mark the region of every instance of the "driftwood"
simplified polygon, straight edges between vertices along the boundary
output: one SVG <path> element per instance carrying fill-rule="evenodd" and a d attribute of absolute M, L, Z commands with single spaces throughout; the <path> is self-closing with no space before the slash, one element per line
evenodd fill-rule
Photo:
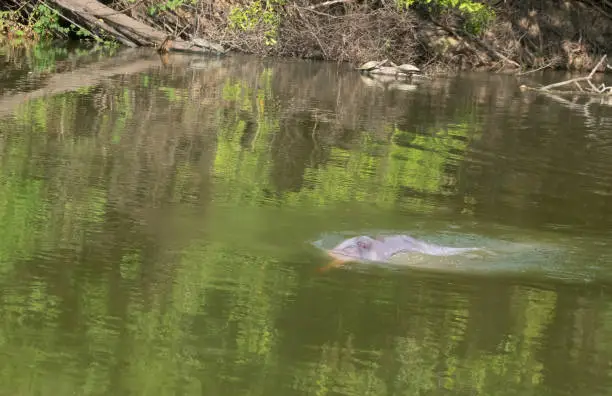
<path fill-rule="evenodd" d="M 602 66 L 608 55 L 604 55 L 587 76 L 580 77 L 567 80 L 551 84 L 541 87 L 531 87 L 524 85 L 519 86 L 521 90 L 526 90 L 543 92 L 547 93 L 566 94 L 585 96 L 612 95 L 612 86 L 607 86 L 604 84 L 597 86 L 592 82 L 592 79 L 595 74 Z M 552 88 L 558 88 L 567 85 L 574 85 L 578 90 L 552 90 Z M 587 86 L 584 86 L 579 83 L 587 83 Z"/>
<path fill-rule="evenodd" d="M 176 38 L 169 39 L 166 33 L 153 28 L 128 16 L 114 10 L 95 0 L 47 0 L 47 3 L 52 4 L 63 11 L 62 16 L 73 24 L 75 19 L 79 24 L 84 26 L 93 32 L 103 32 L 120 42 L 130 47 L 148 46 L 159 47 L 166 40 L 165 49 L 171 51 L 185 51 L 201 53 L 224 53 L 225 51 L 222 46 L 200 39 L 189 41 Z M 70 14 L 70 18 L 64 14 Z"/>

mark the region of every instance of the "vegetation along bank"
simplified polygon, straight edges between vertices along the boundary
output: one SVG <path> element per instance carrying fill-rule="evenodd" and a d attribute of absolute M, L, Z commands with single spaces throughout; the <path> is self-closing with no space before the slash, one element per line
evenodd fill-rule
<path fill-rule="evenodd" d="M 1 0 L 0 26 L 4 39 L 11 43 L 52 38 L 78 39 L 134 46 L 153 46 L 171 50 L 215 52 L 237 51 L 267 56 L 285 56 L 348 62 L 356 66 L 366 61 L 387 59 L 398 64 L 411 63 L 430 71 L 472 70 L 521 71 L 547 68 L 580 71 L 592 70 L 604 54 L 612 54 L 612 1 L 505 0 L 491 1 L 456 0 L 146 0 Z M 607 68 L 607 63 L 601 63 L 601 72 Z"/>

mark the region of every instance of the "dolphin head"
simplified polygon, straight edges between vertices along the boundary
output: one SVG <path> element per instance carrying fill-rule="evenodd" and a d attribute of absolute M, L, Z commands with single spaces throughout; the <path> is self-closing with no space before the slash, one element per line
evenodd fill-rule
<path fill-rule="evenodd" d="M 328 254 L 335 259 L 344 262 L 349 261 L 369 259 L 371 254 L 374 240 L 372 238 L 365 236 L 360 236 L 348 239 L 347 239 L 328 251 Z"/>

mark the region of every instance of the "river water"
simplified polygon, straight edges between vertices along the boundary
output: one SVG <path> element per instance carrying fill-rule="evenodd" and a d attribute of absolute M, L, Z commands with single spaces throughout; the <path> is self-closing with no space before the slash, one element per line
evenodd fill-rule
<path fill-rule="evenodd" d="M 597 99 L 570 99 L 520 92 L 520 83 L 534 84 L 567 78 L 560 74 L 513 76 L 474 74 L 397 84 L 370 80 L 343 64 L 233 56 L 218 58 L 163 57 L 142 51 L 97 52 L 50 46 L 33 51 L 1 50 L 0 103 L 0 395 L 562 395 L 591 396 L 611 394 L 612 368 L 612 105 Z M 496 253 L 460 262 L 460 270 L 430 269 L 427 257 L 412 265 L 381 266 L 355 263 L 321 272 L 329 260 L 315 243 L 380 232 L 401 233 L 452 246 L 482 246 Z"/>

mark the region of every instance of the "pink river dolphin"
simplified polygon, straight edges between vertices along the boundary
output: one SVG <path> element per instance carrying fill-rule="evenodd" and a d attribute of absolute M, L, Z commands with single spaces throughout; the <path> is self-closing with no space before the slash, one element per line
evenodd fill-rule
<path fill-rule="evenodd" d="M 481 248 L 471 247 L 460 248 L 443 246 L 425 242 L 406 235 L 392 235 L 388 236 L 382 236 L 375 239 L 368 236 L 359 236 L 344 240 L 333 248 L 325 251 L 334 261 L 322 269 L 323 270 L 340 266 L 348 262 L 357 261 L 389 262 L 392 257 L 400 253 L 411 252 L 434 256 L 451 256 L 473 251 L 483 250 Z"/>

